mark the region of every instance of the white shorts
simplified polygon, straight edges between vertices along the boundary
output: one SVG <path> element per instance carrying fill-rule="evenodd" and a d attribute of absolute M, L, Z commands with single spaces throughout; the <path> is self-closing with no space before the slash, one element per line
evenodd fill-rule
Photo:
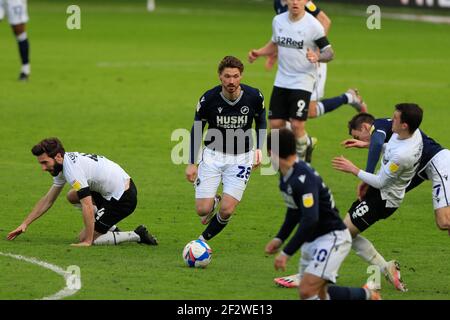
<path fill-rule="evenodd" d="M 428 179 L 432 181 L 432 187 L 433 205 L 435 210 L 441 208 L 446 207 L 450 205 L 450 150 L 444 149 L 435 155 L 429 163 L 425 169 L 425 172 L 428 178 Z"/>
<path fill-rule="evenodd" d="M 29 19 L 27 9 L 27 0 L 0 0 L 0 21 L 4 18 L 6 12 L 10 26 L 11 25 L 16 25 L 26 23 Z"/>
<path fill-rule="evenodd" d="M 327 63 L 320 63 L 318 68 L 317 71 L 317 79 L 314 85 L 310 101 L 319 101 L 324 97 L 325 87 L 327 75 Z"/>
<path fill-rule="evenodd" d="M 223 186 L 223 192 L 231 196 L 239 201 L 241 200 L 250 176 L 252 168 L 254 152 L 252 151 L 243 154 L 235 155 L 226 154 L 221 152 L 215 151 L 205 147 L 202 154 L 202 159 L 199 164 L 198 171 L 198 176 L 194 184 L 195 190 L 195 196 L 197 199 L 202 198 L 214 198 L 217 192 L 221 179 Z"/>
<path fill-rule="evenodd" d="M 335 284 L 339 268 L 351 249 L 352 241 L 351 235 L 348 229 L 344 230 L 336 230 L 317 238 L 312 242 L 304 243 L 301 248 L 301 256 L 299 266 L 299 271 L 300 279 L 305 272 L 314 275 Z"/>

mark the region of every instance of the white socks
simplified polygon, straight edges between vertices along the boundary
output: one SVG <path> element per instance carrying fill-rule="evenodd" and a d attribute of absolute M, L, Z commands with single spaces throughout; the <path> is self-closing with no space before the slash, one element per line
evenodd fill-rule
<path fill-rule="evenodd" d="M 371 265 L 375 265 L 379 267 L 384 274 L 386 269 L 387 265 L 386 260 L 379 254 L 371 242 L 367 239 L 361 235 L 357 235 L 353 240 L 352 245 L 352 249 L 355 250 L 356 254 Z"/>
<path fill-rule="evenodd" d="M 350 104 L 354 102 L 354 100 L 353 95 L 347 92 L 345 94 L 348 100 L 348 104 Z"/>
<path fill-rule="evenodd" d="M 325 110 L 324 106 L 322 102 L 317 102 L 316 109 L 316 117 L 319 117 L 324 115 L 325 114 Z"/>
<path fill-rule="evenodd" d="M 29 75 L 31 72 L 31 68 L 29 63 L 27 64 L 22 65 L 21 70 L 22 73 Z"/>
<path fill-rule="evenodd" d="M 132 231 L 128 232 L 110 232 L 110 231 L 100 236 L 95 240 L 93 241 L 94 245 L 117 245 L 124 242 L 136 242 L 140 241 L 140 236 L 136 234 L 136 233 Z"/>
<path fill-rule="evenodd" d="M 307 146 L 308 148 L 308 143 L 309 139 L 308 138 L 308 134 L 305 134 L 305 135 L 299 138 L 297 138 L 296 147 L 297 154 L 301 160 L 305 161 Z"/>
<path fill-rule="evenodd" d="M 155 10 L 155 0 L 148 0 L 147 3 L 147 9 L 150 13 L 151 12 Z"/>

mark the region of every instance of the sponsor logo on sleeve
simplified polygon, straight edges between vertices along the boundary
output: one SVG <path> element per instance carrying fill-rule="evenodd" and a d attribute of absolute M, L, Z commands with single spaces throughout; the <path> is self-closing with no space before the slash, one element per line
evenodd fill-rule
<path fill-rule="evenodd" d="M 306 208 L 310 208 L 314 205 L 314 201 L 313 194 L 311 193 L 307 193 L 309 194 L 305 194 L 302 196 L 303 206 Z"/>
<path fill-rule="evenodd" d="M 389 166 L 389 169 L 391 173 L 396 173 L 398 171 L 399 167 L 399 165 L 393 162 L 391 162 Z"/>
<path fill-rule="evenodd" d="M 79 191 L 81 189 L 81 185 L 79 181 L 75 180 L 72 185 L 72 188 L 77 191 Z"/>
<path fill-rule="evenodd" d="M 315 4 L 310 1 L 306 4 L 306 6 L 309 10 L 313 12 L 316 11 L 317 7 L 316 8 Z"/>

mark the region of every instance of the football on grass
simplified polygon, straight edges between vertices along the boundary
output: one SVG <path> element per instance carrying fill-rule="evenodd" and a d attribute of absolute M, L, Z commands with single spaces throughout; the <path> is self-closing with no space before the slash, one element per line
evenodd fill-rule
<path fill-rule="evenodd" d="M 206 242 L 199 240 L 193 240 L 188 243 L 184 248 L 182 255 L 185 262 L 187 266 L 192 267 L 200 268 L 204 268 L 211 262 L 212 254 L 212 250 Z"/>

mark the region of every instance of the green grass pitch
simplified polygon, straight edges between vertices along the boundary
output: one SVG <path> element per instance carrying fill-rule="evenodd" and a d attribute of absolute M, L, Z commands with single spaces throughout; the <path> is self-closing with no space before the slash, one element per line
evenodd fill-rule
<path fill-rule="evenodd" d="M 145 11 L 145 1 L 75 1 L 81 8 L 81 30 L 68 30 L 66 8 L 74 2 L 43 0 L 29 2 L 30 21 L 28 31 L 31 47 L 32 77 L 28 83 L 18 83 L 19 60 L 15 41 L 6 22 L 0 23 L 0 151 L 0 216 L 0 251 L 32 257 L 63 267 L 78 265 L 81 269 L 82 289 L 72 299 L 298 299 L 297 291 L 277 288 L 272 281 L 274 277 L 297 272 L 298 254 L 290 260 L 286 274 L 273 269 L 273 257 L 264 255 L 264 246 L 274 235 L 283 221 L 285 209 L 277 188 L 277 176 L 261 176 L 258 171 L 253 173 L 243 199 L 230 225 L 210 243 L 214 253 L 211 265 L 203 271 L 184 267 L 181 254 L 184 245 L 202 232 L 203 228 L 194 210 L 194 190 L 184 177 L 185 165 L 173 165 L 170 154 L 176 143 L 170 140 L 171 134 L 177 128 L 191 128 L 197 100 L 204 91 L 218 84 L 216 70 L 218 62 L 226 55 L 236 55 L 245 61 L 248 50 L 262 46 L 270 39 L 273 11 L 271 1 L 205 0 L 189 0 L 157 1 L 157 10 L 151 14 Z M 369 105 L 369 111 L 379 117 L 391 116 L 395 103 L 406 101 L 417 102 L 425 108 L 423 130 L 446 147 L 450 146 L 449 76 L 450 26 L 382 19 L 382 30 L 367 30 L 365 17 L 350 15 L 347 6 L 322 4 L 333 22 L 329 38 L 336 52 L 336 60 L 329 64 L 326 95 L 330 97 L 343 93 L 348 87 L 357 87 Z M 68 150 L 102 154 L 121 164 L 134 179 L 139 190 L 139 204 L 135 213 L 118 225 L 124 230 L 132 230 L 142 222 L 159 238 L 160 246 L 151 247 L 128 244 L 112 247 L 70 248 L 82 226 L 81 214 L 69 205 L 62 195 L 50 211 L 13 242 L 5 241 L 6 234 L 19 225 L 35 203 L 51 186 L 50 174 L 41 171 L 30 151 L 32 145 L 47 136 L 59 136 Z M 447 265 L 450 258 L 449 234 L 435 228 L 430 185 L 428 181 L 407 195 L 403 206 L 389 219 L 378 223 L 364 233 L 387 259 L 397 258 L 403 266 L 403 277 L 410 290 L 406 293 L 397 292 L 383 279 L 382 297 L 386 299 L 450 299 L 450 276 Z M 313 157 L 313 163 L 333 192 L 342 217 L 355 198 L 356 178 L 331 169 L 331 157 L 344 154 L 361 166 L 365 164 L 366 150 L 344 150 L 339 143 L 347 137 L 346 124 L 355 111 L 345 106 L 332 114 L 308 122 L 308 131 L 320 140 Z M 0 299 L 38 299 L 55 293 L 64 286 L 63 278 L 45 269 L 0 255 Z M 368 277 L 366 264 L 352 252 L 341 267 L 339 285 L 361 286 Z M 275 73 L 264 71 L 262 58 L 253 65 L 246 64 L 243 82 L 261 89 L 268 104 Z M 353 7 L 363 13 L 365 7 Z"/>

